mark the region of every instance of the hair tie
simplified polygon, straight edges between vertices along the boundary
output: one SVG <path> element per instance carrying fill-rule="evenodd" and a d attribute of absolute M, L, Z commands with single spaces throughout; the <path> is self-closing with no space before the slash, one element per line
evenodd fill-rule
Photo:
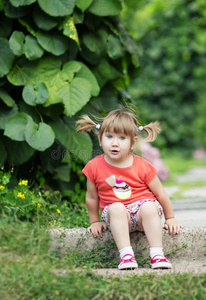
<path fill-rule="evenodd" d="M 139 126 L 139 131 L 141 131 L 145 128 L 143 126 Z"/>
<path fill-rule="evenodd" d="M 96 129 L 100 129 L 100 124 L 97 124 L 96 127 Z"/>

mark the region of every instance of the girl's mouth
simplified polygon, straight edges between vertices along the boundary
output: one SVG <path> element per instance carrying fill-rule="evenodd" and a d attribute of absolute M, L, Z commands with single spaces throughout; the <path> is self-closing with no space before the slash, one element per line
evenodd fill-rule
<path fill-rule="evenodd" d="M 110 152 L 115 155 L 116 154 L 120 153 L 119 152 L 118 150 L 111 150 Z"/>

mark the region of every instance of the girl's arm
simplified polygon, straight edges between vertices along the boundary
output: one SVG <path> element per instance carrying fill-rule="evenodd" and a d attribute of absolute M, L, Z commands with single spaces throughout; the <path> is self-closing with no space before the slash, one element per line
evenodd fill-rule
<path fill-rule="evenodd" d="M 157 199 L 162 206 L 163 208 L 165 218 L 165 222 L 164 227 L 165 229 L 169 230 L 169 234 L 173 234 L 174 235 L 179 233 L 181 227 L 182 228 L 184 227 L 181 225 L 175 220 L 174 215 L 173 209 L 171 203 L 171 202 L 157 175 L 151 180 L 151 181 L 148 185 L 150 189 L 157 198 Z"/>
<path fill-rule="evenodd" d="M 88 232 L 92 233 L 94 237 L 98 237 L 102 236 L 102 230 L 104 229 L 106 230 L 107 229 L 106 225 L 102 223 L 99 219 L 99 199 L 96 187 L 94 183 L 92 183 L 88 178 L 87 180 L 87 184 L 86 203 L 88 212 L 90 223 L 91 224 L 87 229 Z"/>

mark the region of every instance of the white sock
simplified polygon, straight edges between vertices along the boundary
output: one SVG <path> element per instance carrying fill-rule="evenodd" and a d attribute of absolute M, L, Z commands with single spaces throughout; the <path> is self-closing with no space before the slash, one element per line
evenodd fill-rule
<path fill-rule="evenodd" d="M 134 256 L 134 254 L 133 250 L 131 246 L 126 246 L 128 247 L 125 247 L 119 250 L 120 258 L 121 258 L 126 254 L 130 254 Z"/>
<path fill-rule="evenodd" d="M 150 256 L 152 259 L 155 255 L 159 255 L 164 256 L 163 248 L 161 247 L 151 247 L 150 250 Z"/>

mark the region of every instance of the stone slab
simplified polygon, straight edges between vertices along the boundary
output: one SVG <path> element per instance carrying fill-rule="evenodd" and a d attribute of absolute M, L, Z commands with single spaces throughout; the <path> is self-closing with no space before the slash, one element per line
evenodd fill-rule
<path fill-rule="evenodd" d="M 82 253 L 98 247 L 105 247 L 110 254 L 112 251 L 117 259 L 119 254 L 112 237 L 111 231 L 107 230 L 103 235 L 103 237 L 98 239 L 87 233 L 85 228 L 65 229 L 58 228 L 60 229 L 50 229 L 49 233 L 51 237 L 51 246 L 50 251 L 58 251 L 61 256 L 71 250 L 78 250 Z M 198 261 L 201 263 L 206 261 L 206 230 L 202 227 L 193 227 L 191 228 L 184 228 L 177 236 L 170 236 L 166 230 L 163 230 L 163 245 L 165 253 L 171 253 L 170 257 L 172 261 L 181 261 L 185 260 L 185 263 L 189 263 L 189 261 Z M 149 246 L 145 234 L 142 232 L 134 232 L 130 234 L 131 239 L 131 243 L 135 253 L 140 253 L 144 257 L 148 257 L 149 251 Z"/>

